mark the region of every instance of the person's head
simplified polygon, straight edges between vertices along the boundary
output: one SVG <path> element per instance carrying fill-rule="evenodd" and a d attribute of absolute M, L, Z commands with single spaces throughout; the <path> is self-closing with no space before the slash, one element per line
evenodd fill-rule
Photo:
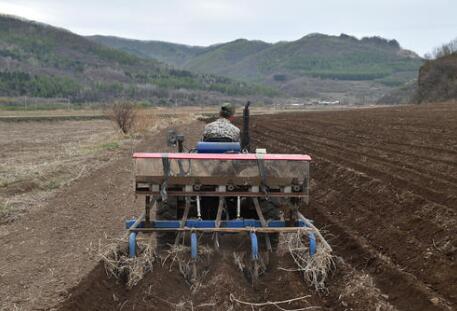
<path fill-rule="evenodd" d="M 219 113 L 221 117 L 231 120 L 233 119 L 235 112 L 235 107 L 230 103 L 223 103 L 221 107 L 220 113 Z"/>

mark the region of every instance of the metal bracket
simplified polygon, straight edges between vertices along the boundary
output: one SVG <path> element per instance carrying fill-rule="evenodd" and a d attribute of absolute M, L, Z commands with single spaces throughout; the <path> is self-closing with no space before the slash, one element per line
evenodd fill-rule
<path fill-rule="evenodd" d="M 150 196 L 146 196 L 145 201 L 145 227 L 150 227 L 151 225 L 151 219 L 150 213 L 151 215 L 151 209 L 156 209 L 157 204 L 157 200 Z"/>
<path fill-rule="evenodd" d="M 219 228 L 221 223 L 222 213 L 225 203 L 225 198 L 223 197 L 219 197 L 219 201 L 216 218 L 215 223 L 215 227 L 218 228 Z M 218 248 L 219 246 L 219 237 L 217 233 L 215 235 L 215 247 Z M 218 192 L 226 192 L 226 186 L 218 186 Z"/>
<path fill-rule="evenodd" d="M 253 198 L 254 205 L 258 216 L 260 221 L 262 225 L 262 227 L 267 227 L 268 225 L 265 219 L 261 210 L 260 204 L 258 198 Z M 272 251 L 272 248 L 270 239 L 268 235 L 266 235 L 266 242 L 268 251 Z"/>
<path fill-rule="evenodd" d="M 171 167 L 170 166 L 170 162 L 168 158 L 168 154 L 164 153 L 163 155 L 162 153 L 162 162 L 164 174 L 164 180 L 162 184 L 161 195 L 161 197 L 162 201 L 166 202 L 167 200 L 167 195 L 168 179 L 170 172 Z"/>
<path fill-rule="evenodd" d="M 255 232 L 250 232 L 251 248 L 252 261 L 253 260 L 258 260 L 259 258 L 258 244 L 258 240 Z"/>
<path fill-rule="evenodd" d="M 191 204 L 190 203 L 190 197 L 186 197 L 185 200 L 185 207 L 184 211 L 183 216 L 180 222 L 180 228 L 184 228 L 185 225 L 189 214 Z M 175 245 L 177 245 L 179 244 L 179 240 L 181 236 L 182 233 L 178 233 L 175 240 Z"/>
<path fill-rule="evenodd" d="M 266 201 L 267 200 L 269 200 L 269 196 L 268 191 L 266 179 L 267 179 L 267 175 L 265 167 L 264 158 L 264 154 L 260 153 L 256 153 L 257 163 L 258 168 L 261 179 L 260 190 L 264 193 Z"/>

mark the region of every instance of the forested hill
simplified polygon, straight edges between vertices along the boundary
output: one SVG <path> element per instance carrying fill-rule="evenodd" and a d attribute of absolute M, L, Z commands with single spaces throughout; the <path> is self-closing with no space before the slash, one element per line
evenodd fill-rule
<path fill-rule="evenodd" d="M 190 46 L 159 41 L 143 41 L 130 39 L 126 39 L 112 36 L 97 36 L 88 36 L 87 38 L 95 42 L 100 43 L 113 48 L 127 52 L 138 57 L 154 59 L 172 65 L 182 66 L 194 57 L 206 49 L 205 47 Z"/>
<path fill-rule="evenodd" d="M 196 74 L 180 69 L 176 69 L 152 59 L 141 58 L 97 43 L 63 29 L 10 16 L 0 15 L 0 96 L 66 97 L 76 101 L 100 101 L 118 98 L 143 99 L 161 99 L 173 97 L 173 92 L 186 93 L 186 98 L 196 99 L 195 94 L 209 94 L 244 95 L 261 94 L 270 95 L 275 92 L 267 88 L 234 81 L 230 79 L 209 74 Z"/>
<path fill-rule="evenodd" d="M 419 74 L 418 83 L 417 98 L 418 102 L 431 102 L 451 100 L 457 100 L 457 51 L 446 55 L 441 56 L 434 60 L 427 61 L 421 68 Z"/>
<path fill-rule="evenodd" d="M 226 43 L 207 47 L 194 47 L 156 41 L 142 41 L 100 36 L 89 37 L 91 40 L 125 51 L 134 55 L 156 59 L 196 72 L 210 73 L 248 81 L 252 81 L 273 85 L 294 96 L 307 97 L 331 96 L 337 93 L 335 100 L 342 94 L 354 92 L 354 96 L 364 97 L 376 93 L 380 96 L 385 92 L 417 78 L 418 69 L 424 61 L 415 53 L 401 48 L 400 44 L 395 40 L 389 40 L 378 37 L 371 37 L 359 39 L 348 35 L 332 36 L 320 34 L 311 34 L 295 41 L 271 44 L 260 41 L 252 41 L 241 39 Z"/>
<path fill-rule="evenodd" d="M 346 80 L 371 80 L 391 77 L 400 80 L 416 76 L 422 61 L 414 52 L 402 49 L 396 40 L 388 40 L 378 37 L 358 39 L 347 35 L 331 36 L 320 34 L 310 34 L 296 41 L 271 44 L 260 41 L 252 41 L 241 39 L 226 43 L 207 47 L 196 47 L 157 41 L 143 41 L 124 39 L 115 37 L 93 36 L 88 39 L 140 56 L 156 59 L 188 69 L 224 75 L 232 77 L 255 80 L 264 79 L 273 74 L 280 75 L 279 79 L 303 75 L 324 78 Z"/>

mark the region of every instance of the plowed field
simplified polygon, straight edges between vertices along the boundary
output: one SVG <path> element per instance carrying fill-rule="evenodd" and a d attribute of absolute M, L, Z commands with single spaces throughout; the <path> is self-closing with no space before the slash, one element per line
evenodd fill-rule
<path fill-rule="evenodd" d="M 159 264 L 134 290 L 126 291 L 122 284 L 107 280 L 101 265 L 95 271 L 96 276 L 87 277 L 62 307 L 63 310 L 76 310 L 85 306 L 94 306 L 103 297 L 100 309 L 121 308 L 127 310 L 191 310 L 195 309 L 224 310 L 251 310 L 251 306 L 243 305 L 233 301 L 233 297 L 245 301 L 259 303 L 284 300 L 307 296 L 306 300 L 279 306 L 286 310 L 305 308 L 327 310 L 404 310 L 417 311 L 454 310 L 457 305 L 457 213 L 457 105 L 431 105 L 344 111 L 295 113 L 258 116 L 253 118 L 251 130 L 254 146 L 267 148 L 269 153 L 307 153 L 313 157 L 311 173 L 312 179 L 311 205 L 301 211 L 323 229 L 334 249 L 336 258 L 336 271 L 330 276 L 327 292 L 316 292 L 305 283 L 298 273 L 286 272 L 278 268 L 292 266 L 286 257 L 278 257 L 256 287 L 252 287 L 237 268 L 229 252 L 222 252 L 213 258 L 204 286 L 195 292 L 185 284 L 177 272 L 164 270 Z M 255 308 L 261 310 L 274 310 L 279 308 L 271 305 Z"/>
<path fill-rule="evenodd" d="M 128 289 L 122 281 L 107 277 L 103 264 L 89 261 L 87 245 L 99 242 L 106 234 L 114 237 L 123 235 L 122 219 L 139 212 L 140 203 L 134 205 L 130 155 L 125 153 L 119 161 L 68 189 L 71 194 L 51 202 L 46 214 L 35 213 L 33 219 L 15 226 L 28 226 L 25 243 L 20 245 L 21 235 L 5 235 L 4 242 L 16 245 L 14 256 L 4 254 L 8 261 L 0 266 L 9 268 L 5 279 L 19 283 L 4 291 L 8 298 L 1 298 L 28 310 L 38 306 L 45 310 L 54 304 L 58 310 L 260 310 L 417 311 L 456 310 L 457 303 L 457 104 L 428 105 L 337 111 L 290 113 L 254 116 L 251 125 L 253 146 L 267 148 L 269 153 L 306 153 L 312 156 L 311 204 L 301 211 L 320 228 L 334 249 L 336 267 L 329 277 L 326 291 L 316 292 L 298 273 L 283 270 L 294 266 L 289 256 L 272 256 L 268 270 L 254 287 L 235 264 L 232 251 L 242 246 L 235 241 L 228 249 L 212 254 L 201 286 L 196 289 L 189 286 L 177 270 L 157 262 L 150 273 L 135 287 Z M 27 256 L 37 237 L 53 255 L 47 266 L 34 269 L 41 252 L 33 252 L 36 257 Z M 163 141 L 166 130 L 138 146 L 137 151 L 166 151 Z M 187 144 L 192 144 L 200 135 L 202 124 L 195 124 L 178 129 L 188 137 Z M 24 292 L 36 295 L 21 302 L 12 296 L 24 286 Z M 66 239 L 42 242 L 57 231 Z M 38 280 L 21 272 L 25 266 L 40 276 Z M 272 303 L 292 299 L 290 303 L 272 305 Z M 45 280 L 52 275 L 52 288 Z M 61 212 L 53 213 L 54 209 L 61 206 Z M 43 223 L 47 231 L 39 233 Z M 69 229 L 73 235 L 63 235 Z M 258 303 L 249 306 L 241 302 Z"/>
<path fill-rule="evenodd" d="M 457 300 L 457 107 L 449 105 L 430 106 L 391 108 L 337 112 L 320 112 L 289 115 L 264 116 L 256 118 L 253 127 L 255 144 L 265 146 L 272 152 L 308 153 L 314 158 L 311 174 L 313 178 L 311 208 L 304 213 L 334 235 L 333 243 L 341 256 L 352 265 L 369 272 L 378 287 L 389 296 L 389 300 L 401 310 L 432 310 L 440 304 L 456 307 Z"/>

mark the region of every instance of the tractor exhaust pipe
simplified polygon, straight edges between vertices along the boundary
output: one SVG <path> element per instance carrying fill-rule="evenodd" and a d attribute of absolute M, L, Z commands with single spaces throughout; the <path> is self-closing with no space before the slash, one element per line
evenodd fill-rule
<path fill-rule="evenodd" d="M 250 138 L 249 123 L 250 113 L 249 111 L 250 101 L 248 101 L 245 106 L 243 112 L 243 128 L 241 140 L 241 148 L 243 152 L 250 152 Z"/>

